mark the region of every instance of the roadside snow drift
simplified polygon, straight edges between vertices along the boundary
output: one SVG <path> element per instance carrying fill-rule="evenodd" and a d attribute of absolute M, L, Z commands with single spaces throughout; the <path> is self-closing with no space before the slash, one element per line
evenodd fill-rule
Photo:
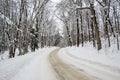
<path fill-rule="evenodd" d="M 68 48 L 64 48 L 59 51 L 59 53 L 58 53 L 60 58 L 67 64 L 69 64 L 69 66 L 71 66 L 75 68 L 79 71 L 79 70 L 91 75 L 92 76 L 93 76 L 95 80 L 119 80 L 120 78 L 120 54 L 114 53 L 116 54 L 110 54 L 100 53 L 104 51 L 99 52 L 95 49 L 91 47 L 66 47 Z"/>
<path fill-rule="evenodd" d="M 40 49 L 35 52 L 27 54 L 22 56 L 16 57 L 12 59 L 10 59 L 4 60 L 0 62 L 0 80 L 56 80 L 56 77 L 55 77 L 52 69 L 50 63 L 49 65 L 48 57 L 50 52 L 56 48 L 43 48 L 45 49 Z"/>

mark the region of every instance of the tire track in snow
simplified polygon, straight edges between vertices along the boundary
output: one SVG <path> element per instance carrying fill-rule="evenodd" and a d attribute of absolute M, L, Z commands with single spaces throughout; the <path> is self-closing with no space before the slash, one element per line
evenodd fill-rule
<path fill-rule="evenodd" d="M 60 49 L 57 49 L 52 52 L 51 53 L 49 57 L 49 60 L 52 66 L 59 78 L 59 80 L 95 80 L 95 79 L 86 73 L 81 70 L 82 71 L 80 71 L 76 69 L 74 68 L 76 67 L 73 67 L 65 63 L 63 62 L 65 61 L 61 61 L 63 60 L 59 58 L 58 54 L 57 54 Z"/>
<path fill-rule="evenodd" d="M 78 58 L 78 57 L 73 55 L 66 51 L 65 50 L 64 48 L 64 54 L 61 54 L 59 55 L 62 60 L 63 56 L 60 55 L 64 55 L 65 58 L 68 58 L 66 59 L 64 59 L 66 63 L 72 64 L 73 66 L 80 70 L 83 70 L 88 73 L 92 76 L 96 77 L 96 79 L 105 80 L 119 80 L 120 78 L 120 69 L 116 68 L 106 65 L 97 63 L 98 62 L 89 61 L 84 59 Z M 71 62 L 69 62 L 70 59 Z"/>
<path fill-rule="evenodd" d="M 88 60 L 84 59 L 78 57 L 73 55 L 74 54 L 70 54 L 70 53 L 66 51 L 66 54 L 71 57 L 80 61 L 83 61 L 90 64 L 93 64 L 101 68 L 104 68 L 106 70 L 107 69 L 109 71 L 113 72 L 120 73 L 120 68 L 116 67 L 114 67 L 107 65 L 101 63 Z"/>

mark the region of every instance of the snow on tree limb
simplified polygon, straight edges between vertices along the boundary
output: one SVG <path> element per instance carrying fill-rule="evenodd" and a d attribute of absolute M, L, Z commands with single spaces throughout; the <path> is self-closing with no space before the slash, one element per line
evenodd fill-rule
<path fill-rule="evenodd" d="M 12 20 L 11 20 L 3 14 L 1 13 L 0 12 L 0 17 L 8 23 L 8 24 L 13 25 L 14 25 Z"/>

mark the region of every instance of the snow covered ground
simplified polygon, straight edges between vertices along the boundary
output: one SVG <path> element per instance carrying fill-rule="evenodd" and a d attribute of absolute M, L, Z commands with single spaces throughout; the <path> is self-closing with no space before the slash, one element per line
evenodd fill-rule
<path fill-rule="evenodd" d="M 55 75 L 54 75 L 48 60 L 49 53 L 56 48 L 43 48 L 45 49 L 40 49 L 38 50 L 34 53 L 30 53 L 22 56 L 16 57 L 12 59 L 10 59 L 2 60 L 0 63 L 0 80 L 56 80 L 56 79 Z"/>
<path fill-rule="evenodd" d="M 115 53 L 111 54 L 113 53 L 105 54 L 107 53 L 102 53 L 104 50 L 99 51 L 99 52 L 94 48 L 90 47 L 92 46 L 88 47 L 83 47 L 79 46 L 81 47 L 70 47 L 64 48 L 59 51 L 59 55 L 61 59 L 69 65 L 75 67 L 79 70 L 89 74 L 95 78 L 95 80 L 119 80 L 120 78 L 120 55 L 119 53 Z"/>
<path fill-rule="evenodd" d="M 115 50 L 113 47 L 105 51 L 103 48 L 101 51 L 97 51 L 96 49 L 91 46 L 82 47 L 80 46 L 81 47 L 76 47 L 58 48 L 55 47 L 51 48 L 47 48 L 39 49 L 34 52 L 29 52 L 29 53 L 22 56 L 16 56 L 16 57 L 11 59 L 7 59 L 7 51 L 3 56 L 4 60 L 1 60 L 0 63 L 0 80 L 67 80 L 65 79 L 74 80 L 78 80 L 82 79 L 83 80 L 119 80 L 120 78 L 120 55 L 119 53 L 120 51 Z M 85 79 L 88 77 L 92 79 Z M 105 53 L 108 51 L 110 53 Z M 61 78 L 59 77 L 62 76 Z M 50 55 L 51 53 L 51 57 Z M 81 78 L 80 76 L 81 74 Z M 85 77 L 86 75 L 87 77 Z M 78 77 L 75 77 L 76 76 Z M 63 77 L 65 78 L 62 78 Z"/>
<path fill-rule="evenodd" d="M 72 55 L 77 57 L 80 58 L 95 62 L 96 62 L 107 65 L 115 67 L 119 67 L 120 69 L 120 50 L 115 50 L 113 47 L 106 50 L 104 49 L 100 50 L 102 51 L 97 51 L 96 49 L 91 46 L 81 47 L 81 45 L 78 49 L 78 47 L 69 47 L 64 49 L 66 49 L 68 53 L 72 54 Z"/>

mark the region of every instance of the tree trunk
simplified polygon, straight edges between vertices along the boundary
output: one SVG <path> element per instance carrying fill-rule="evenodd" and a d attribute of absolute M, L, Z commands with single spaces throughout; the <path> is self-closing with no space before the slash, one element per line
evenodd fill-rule
<path fill-rule="evenodd" d="M 79 25 L 78 12 L 78 8 L 76 12 L 77 18 L 77 46 L 79 47 L 80 42 L 80 38 L 78 37 L 80 36 L 79 33 L 80 35 L 79 30 Z"/>
<path fill-rule="evenodd" d="M 90 43 L 91 39 L 90 28 L 89 22 L 88 13 L 86 13 L 86 19 L 88 23 L 88 28 L 87 26 L 88 30 L 88 39 Z"/>
<path fill-rule="evenodd" d="M 108 9 L 105 9 L 104 11 L 105 17 L 104 22 L 104 26 L 105 38 L 108 38 L 108 46 L 110 47 L 111 46 L 110 41 L 109 33 L 108 28 L 108 17 L 109 19 L 108 13 Z M 107 4 L 107 0 L 104 0 L 105 6 L 109 5 Z"/>
<path fill-rule="evenodd" d="M 69 30 L 67 22 L 66 23 L 66 28 L 68 36 L 69 44 L 67 45 L 72 46 L 71 36 Z"/>
<path fill-rule="evenodd" d="M 92 17 L 91 18 L 93 26 L 94 24 L 95 32 L 95 37 L 97 41 L 97 49 L 100 50 L 102 48 L 101 43 L 101 41 L 99 33 L 99 29 L 97 21 L 94 7 L 94 3 L 90 3 L 90 8 Z"/>
<path fill-rule="evenodd" d="M 9 50 L 9 58 L 13 58 L 15 55 L 15 47 L 12 45 L 10 45 Z"/>

